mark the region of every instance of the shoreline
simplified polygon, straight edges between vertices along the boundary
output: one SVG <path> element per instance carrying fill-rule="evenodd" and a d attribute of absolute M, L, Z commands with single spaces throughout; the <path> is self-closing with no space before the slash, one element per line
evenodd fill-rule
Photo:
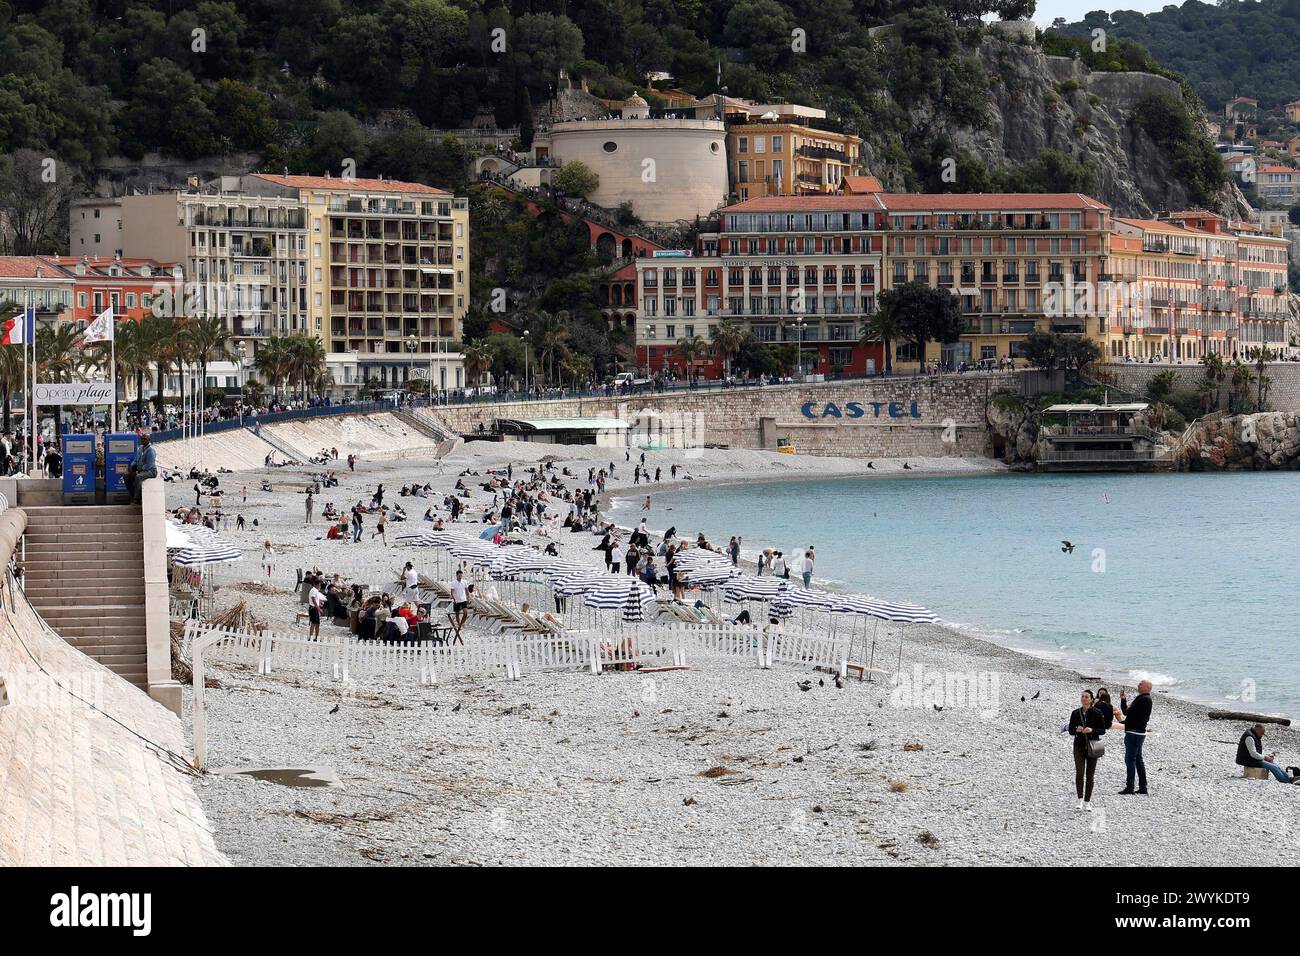
<path fill-rule="evenodd" d="M 1026 660 L 1056 667 L 1084 684 L 1132 686 L 1143 676 L 1158 676 L 1114 660 L 1098 660 L 1095 668 L 1084 667 L 1083 654 L 1072 655 L 1028 642 L 1014 642 L 999 638 L 997 625 L 970 621 L 957 622 L 944 618 L 935 626 L 960 640 L 975 640 L 1021 656 Z M 858 474 L 835 473 L 821 476 L 781 475 L 759 478 L 745 476 L 677 481 L 672 491 L 690 490 L 695 487 L 715 487 L 748 484 L 782 484 L 794 481 L 815 481 L 849 479 L 873 479 L 1012 476 L 1020 474 L 1004 466 L 986 470 L 976 469 L 929 472 L 918 470 L 915 474 L 898 469 L 894 472 Z M 1157 684 L 1154 692 L 1198 708 L 1205 713 L 1218 710 L 1234 710 L 1240 702 L 1219 699 L 1213 692 L 1174 678 L 1163 687 Z M 819 584 L 821 590 L 851 595 L 863 594 L 842 582 Z M 607 495 L 612 502 L 635 502 L 636 492 L 620 489 Z M 757 571 L 756 557 L 743 551 L 738 564 L 750 573 Z M 1295 721 L 1297 715 L 1281 710 L 1262 710 L 1254 712 Z M 912 603 L 908 595 L 890 595 L 882 599 Z M 664 529 L 649 529 L 651 537 L 661 541 Z M 608 513 L 612 522 L 617 516 L 617 505 Z M 1012 633 L 1006 627 L 1001 632 Z"/>

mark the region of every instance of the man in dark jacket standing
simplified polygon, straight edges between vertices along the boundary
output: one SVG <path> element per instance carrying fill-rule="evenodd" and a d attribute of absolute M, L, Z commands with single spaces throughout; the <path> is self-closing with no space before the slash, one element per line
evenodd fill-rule
<path fill-rule="evenodd" d="M 1126 787 L 1118 793 L 1122 795 L 1148 794 L 1147 780 L 1142 751 L 1152 710 L 1152 683 L 1148 680 L 1142 680 L 1137 687 L 1138 694 L 1131 703 L 1127 699 L 1125 690 L 1121 691 L 1120 705 L 1125 731 L 1125 749 Z M 1139 789 L 1134 790 L 1135 773 Z"/>

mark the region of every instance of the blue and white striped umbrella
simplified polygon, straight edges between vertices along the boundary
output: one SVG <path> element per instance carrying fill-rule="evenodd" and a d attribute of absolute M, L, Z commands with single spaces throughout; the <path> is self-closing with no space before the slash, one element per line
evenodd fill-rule
<path fill-rule="evenodd" d="M 198 544 L 192 547 L 179 550 L 173 557 L 173 563 L 178 566 L 191 567 L 233 562 L 242 560 L 243 552 L 237 547 L 227 544 L 215 543 L 217 544 Z"/>
<path fill-rule="evenodd" d="M 554 592 L 562 597 L 572 597 L 584 595 L 594 582 L 615 577 L 592 569 L 567 572 L 553 577 L 550 583 Z"/>
<path fill-rule="evenodd" d="M 729 601 L 745 601 L 749 600 L 770 601 L 780 597 L 789 587 L 788 582 L 782 578 L 752 576 L 748 575 L 735 578 L 723 585 L 723 595 Z"/>
<path fill-rule="evenodd" d="M 740 574 L 739 570 L 732 565 L 729 558 L 706 549 L 696 548 L 675 554 L 673 561 L 674 572 L 683 582 L 703 586 L 714 586 L 723 584 Z"/>
<path fill-rule="evenodd" d="M 842 596 L 819 590 L 799 587 L 790 587 L 772 603 L 772 611 L 782 617 L 787 617 L 797 608 L 820 610 L 832 610 L 843 600 Z"/>
<path fill-rule="evenodd" d="M 635 577 L 624 575 L 604 575 L 585 583 L 580 594 L 586 606 L 598 609 L 617 609 L 632 606 L 643 608 L 654 603 L 654 595 L 649 586 Z"/>
<path fill-rule="evenodd" d="M 408 532 L 398 535 L 395 540 L 399 543 L 412 546 L 429 547 L 444 547 L 473 539 L 464 534 L 445 530 L 437 530 L 428 529 L 414 532 Z"/>
<path fill-rule="evenodd" d="M 837 613 L 845 613 L 867 615 L 888 621 L 904 623 L 937 623 L 940 619 L 933 611 L 917 605 L 884 602 L 853 596 L 845 596 L 836 602 L 831 610 Z"/>
<path fill-rule="evenodd" d="M 447 546 L 448 552 L 455 557 L 470 560 L 475 563 L 486 564 L 496 558 L 500 552 L 499 547 L 483 542 L 468 540 L 463 540 Z"/>

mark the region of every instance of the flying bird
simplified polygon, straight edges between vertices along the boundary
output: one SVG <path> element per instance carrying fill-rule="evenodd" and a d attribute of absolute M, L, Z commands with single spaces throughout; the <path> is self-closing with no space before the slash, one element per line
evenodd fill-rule
<path fill-rule="evenodd" d="M 1034 693 L 1030 699 L 1035 700 L 1039 698 L 1041 691 L 1037 692 Z"/>
<path fill-rule="evenodd" d="M 1063 539 L 1061 542 L 1061 551 L 1064 553 L 1072 553 L 1075 547 L 1072 542 Z"/>

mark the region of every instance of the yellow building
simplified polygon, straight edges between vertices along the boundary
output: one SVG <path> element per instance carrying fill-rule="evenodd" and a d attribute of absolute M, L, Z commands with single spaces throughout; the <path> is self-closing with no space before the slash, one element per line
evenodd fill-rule
<path fill-rule="evenodd" d="M 247 178 L 295 191 L 306 212 L 310 296 L 309 309 L 329 353 L 355 355 L 356 375 L 392 386 L 431 376 L 439 391 L 465 386 L 461 352 L 462 326 L 469 299 L 469 213 L 467 200 L 428 185 L 384 180 L 258 174 Z"/>
<path fill-rule="evenodd" d="M 773 195 L 823 194 L 838 192 L 846 176 L 856 172 L 860 163 L 861 138 L 852 134 L 816 128 L 815 124 L 825 115 L 819 110 L 775 104 L 769 106 L 755 105 L 743 121 L 734 113 L 728 125 L 727 144 L 731 189 L 742 200 Z"/>

